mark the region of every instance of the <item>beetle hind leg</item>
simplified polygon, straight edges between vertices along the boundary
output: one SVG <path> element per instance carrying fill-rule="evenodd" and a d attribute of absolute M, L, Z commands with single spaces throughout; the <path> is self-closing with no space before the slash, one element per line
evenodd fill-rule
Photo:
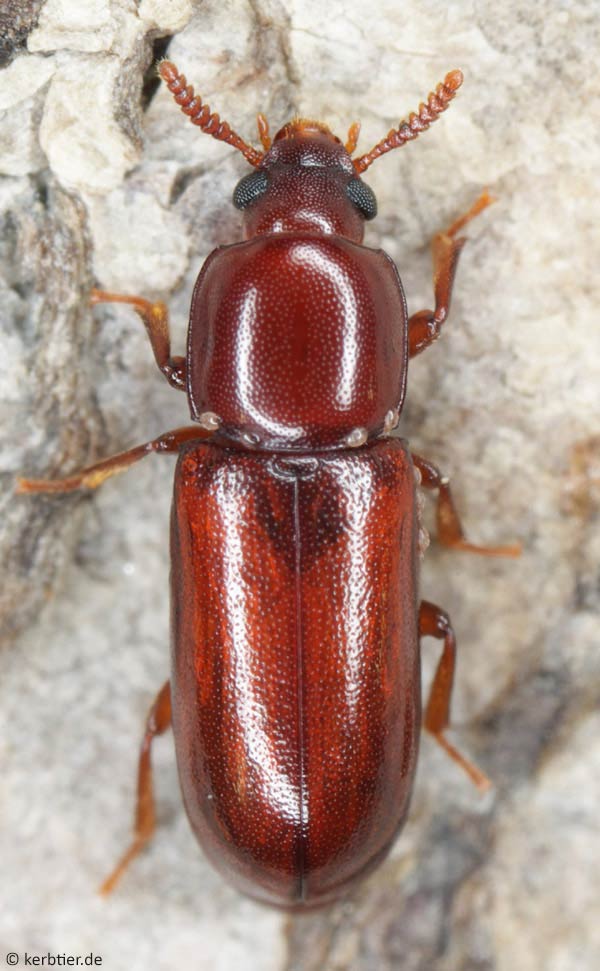
<path fill-rule="evenodd" d="M 445 733 L 450 723 L 450 706 L 456 660 L 456 641 L 454 632 L 447 614 L 437 606 L 422 600 L 419 613 L 419 637 L 431 636 L 444 641 L 442 653 L 434 678 L 424 716 L 424 727 L 447 753 L 467 774 L 480 791 L 486 791 L 492 784 L 481 770 L 464 756 L 447 738 Z"/>
<path fill-rule="evenodd" d="M 139 757 L 136 807 L 134 819 L 134 837 L 132 843 L 120 859 L 112 872 L 104 881 L 98 891 L 103 895 L 109 895 L 131 862 L 144 848 L 151 839 L 155 830 L 156 822 L 152 775 L 151 748 L 154 739 L 165 732 L 171 726 L 171 706 L 170 683 L 168 680 L 162 687 L 149 712 Z"/>

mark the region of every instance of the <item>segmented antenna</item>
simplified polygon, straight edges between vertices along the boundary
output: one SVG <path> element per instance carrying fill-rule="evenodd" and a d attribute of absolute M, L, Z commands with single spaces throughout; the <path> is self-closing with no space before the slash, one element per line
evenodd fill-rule
<path fill-rule="evenodd" d="M 219 140 L 223 141 L 240 151 L 251 165 L 258 166 L 263 157 L 263 153 L 259 152 L 243 140 L 229 125 L 226 121 L 222 121 L 217 113 L 212 113 L 209 105 L 203 103 L 201 97 L 195 94 L 192 86 L 187 84 L 186 76 L 179 72 L 176 66 L 171 62 L 165 60 L 161 62 L 158 70 L 159 74 L 173 95 L 176 102 L 194 125 L 198 126 L 204 132 Z"/>
<path fill-rule="evenodd" d="M 441 113 L 445 111 L 463 81 L 463 74 L 459 69 L 448 73 L 444 79 L 429 96 L 425 104 L 421 103 L 417 113 L 411 113 L 408 120 L 401 122 L 397 129 L 392 129 L 385 138 L 378 143 L 366 154 L 353 161 L 354 167 L 358 175 L 363 172 L 380 156 L 416 138 L 422 131 L 427 130 L 430 125 Z"/>

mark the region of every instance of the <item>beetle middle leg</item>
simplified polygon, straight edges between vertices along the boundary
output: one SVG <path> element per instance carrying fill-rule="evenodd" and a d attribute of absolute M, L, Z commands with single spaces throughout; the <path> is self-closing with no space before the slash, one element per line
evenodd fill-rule
<path fill-rule="evenodd" d="M 445 733 L 449 726 L 450 714 L 450 705 L 456 661 L 456 638 L 447 614 L 437 606 L 427 601 L 421 601 L 419 613 L 419 637 L 431 636 L 444 641 L 442 653 L 432 684 L 423 722 L 425 730 L 429 732 L 453 760 L 459 764 L 478 788 L 483 792 L 491 786 L 490 780 L 447 739 Z"/>
<path fill-rule="evenodd" d="M 212 434 L 196 426 L 186 426 L 166 433 L 151 441 L 117 454 L 85 468 L 77 473 L 62 479 L 42 479 L 18 478 L 15 491 L 20 494 L 25 493 L 66 493 L 82 489 L 96 489 L 107 479 L 125 470 L 148 455 L 154 453 L 177 453 L 182 445 L 190 441 L 208 438 Z"/>
<path fill-rule="evenodd" d="M 474 544 L 466 540 L 454 502 L 447 477 L 443 475 L 437 467 L 419 455 L 412 453 L 413 463 L 420 473 L 422 486 L 427 489 L 438 490 L 436 509 L 437 529 L 437 536 L 440 543 L 449 548 L 490 556 L 497 556 L 518 557 L 522 551 L 519 543 L 497 546 L 483 546 Z"/>
<path fill-rule="evenodd" d="M 467 212 L 457 219 L 444 231 L 435 235 L 432 241 L 432 250 L 434 269 L 434 285 L 435 309 L 419 311 L 411 316 L 408 321 L 409 353 L 411 358 L 420 353 L 437 340 L 440 335 L 441 328 L 448 316 L 453 286 L 460 253 L 468 238 L 464 237 L 455 238 L 456 233 L 484 209 L 495 201 L 485 190 Z"/>
<path fill-rule="evenodd" d="M 90 303 L 95 304 L 110 302 L 129 304 L 136 312 L 141 319 L 148 335 L 157 365 L 172 386 L 179 390 L 185 390 L 186 382 L 186 359 L 179 356 L 171 356 L 168 309 L 163 302 L 152 302 L 140 297 L 128 295 L 124 295 L 93 289 L 90 295 Z"/>
<path fill-rule="evenodd" d="M 143 849 L 153 836 L 156 823 L 151 760 L 151 747 L 155 738 L 165 732 L 171 726 L 171 703 L 170 684 L 168 680 L 162 687 L 153 704 L 148 715 L 138 763 L 137 799 L 134 820 L 134 837 L 132 843 L 123 855 L 112 872 L 100 887 L 100 894 L 107 895 L 112 891 L 129 864 Z"/>

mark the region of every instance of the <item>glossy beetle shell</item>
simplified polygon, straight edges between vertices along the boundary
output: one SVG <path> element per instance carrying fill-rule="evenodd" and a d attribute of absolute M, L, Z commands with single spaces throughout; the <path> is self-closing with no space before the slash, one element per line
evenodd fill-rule
<path fill-rule="evenodd" d="M 240 889 L 267 902 L 290 908 L 323 903 L 344 891 L 384 855 L 407 812 L 416 759 L 420 721 L 419 655 L 417 646 L 416 513 L 412 462 L 403 442 L 389 440 L 352 452 L 296 457 L 257 454 L 193 443 L 181 455 L 176 476 L 172 523 L 173 712 L 177 758 L 185 805 L 194 831 L 209 857 Z"/>
<path fill-rule="evenodd" d="M 151 453 L 178 453 L 172 519 L 172 674 L 150 709 L 140 753 L 134 840 L 100 889 L 107 894 L 155 831 L 151 742 L 173 724 L 182 794 L 192 828 L 214 864 L 240 889 L 265 902 L 297 910 L 335 901 L 382 859 L 407 814 L 415 769 L 421 716 L 418 636 L 433 636 L 444 643 L 424 715 L 424 727 L 482 791 L 490 780 L 446 738 L 457 643 L 448 615 L 432 602 L 419 602 L 417 584 L 418 506 L 415 495 L 415 471 L 424 487 L 437 490 L 438 535 L 445 546 L 490 555 L 519 555 L 519 545 L 477 547 L 465 538 L 446 477 L 432 463 L 387 436 L 398 421 L 404 395 L 408 359 L 435 342 L 448 312 L 457 260 L 465 239 L 455 234 L 492 201 L 486 191 L 433 242 L 435 308 L 408 316 L 397 270 L 385 253 L 362 247 L 363 221 L 376 215 L 376 197 L 359 176 L 377 157 L 415 137 L 444 111 L 463 78 L 451 71 L 421 107 L 363 156 L 351 161 L 359 129 L 351 125 L 346 146 L 321 123 L 295 118 L 270 141 L 266 119 L 258 116 L 263 153 L 253 148 L 201 100 L 170 61 L 159 69 L 186 115 L 204 131 L 236 147 L 255 168 L 235 188 L 232 201 L 243 212 L 247 241 L 214 251 L 198 277 L 191 310 L 187 358 L 171 355 L 167 307 L 142 298 L 93 289 L 91 301 L 129 303 L 144 322 L 158 367 L 173 387 L 187 390 L 192 414 L 202 428 L 179 428 L 57 481 L 21 479 L 20 492 L 63 492 L 92 487 Z"/>
<path fill-rule="evenodd" d="M 364 428 L 369 436 L 381 433 L 387 412 L 401 409 L 405 389 L 407 356 L 407 316 L 403 290 L 394 264 L 386 254 L 336 236 L 317 237 L 277 233 L 217 250 L 209 257 L 199 277 L 192 301 L 188 346 L 188 388 L 192 417 L 198 420 L 205 411 L 220 417 L 222 433 L 231 438 L 248 437 L 265 449 L 300 449 L 342 446 L 353 429 Z"/>

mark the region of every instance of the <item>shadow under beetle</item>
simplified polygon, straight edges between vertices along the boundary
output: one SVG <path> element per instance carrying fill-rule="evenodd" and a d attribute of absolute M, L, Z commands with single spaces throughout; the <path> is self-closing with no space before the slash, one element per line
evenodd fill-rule
<path fill-rule="evenodd" d="M 345 145 L 319 122 L 295 118 L 271 139 L 265 117 L 257 116 L 262 152 L 251 147 L 199 98 L 173 64 L 165 60 L 158 71 L 182 109 L 200 129 L 238 149 L 253 168 L 236 186 L 232 201 L 244 214 L 245 240 L 213 250 L 201 270 L 193 293 L 186 358 L 171 356 L 167 307 L 135 297 L 93 290 L 92 303 L 119 302 L 131 305 L 145 324 L 157 365 L 174 388 L 187 393 L 194 426 L 176 430 L 60 481 L 21 479 L 20 492 L 60 492 L 93 487 L 152 452 L 178 453 L 171 524 L 172 672 L 150 711 L 140 753 L 134 841 L 101 890 L 110 891 L 130 861 L 151 838 L 155 825 L 150 754 L 153 739 L 173 725 L 181 789 L 190 824 L 209 858 L 241 891 L 284 909 L 316 906 L 336 900 L 383 859 L 407 814 L 416 764 L 421 721 L 419 638 L 430 635 L 444 642 L 423 720 L 426 729 L 482 790 L 489 781 L 446 737 L 457 646 L 447 614 L 418 596 L 418 559 L 427 535 L 420 524 L 417 485 L 437 491 L 437 533 L 444 546 L 492 555 L 518 555 L 519 546 L 478 547 L 465 540 L 446 477 L 391 433 L 398 423 L 405 394 L 408 360 L 435 342 L 447 316 L 458 257 L 465 240 L 457 232 L 492 200 L 484 192 L 471 209 L 433 240 L 435 309 L 409 315 L 395 263 L 382 251 L 362 246 L 364 223 L 376 215 L 376 197 L 360 176 L 378 157 L 416 137 L 445 110 L 462 81 L 462 72 L 452 71 L 421 106 L 368 153 L 352 160 L 360 126 L 352 125 Z"/>

